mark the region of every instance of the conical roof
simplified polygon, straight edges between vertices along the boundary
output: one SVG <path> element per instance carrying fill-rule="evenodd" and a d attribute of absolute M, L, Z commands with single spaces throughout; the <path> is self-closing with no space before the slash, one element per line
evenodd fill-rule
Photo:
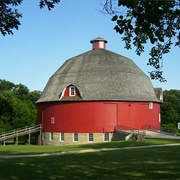
<path fill-rule="evenodd" d="M 129 101 L 147 101 L 158 102 L 153 86 L 150 80 L 142 70 L 131 60 L 125 57 L 105 49 L 96 48 L 94 49 L 67 60 L 50 78 L 39 99 L 36 103 L 51 101 L 64 101 L 60 98 L 63 91 L 69 84 L 73 84 L 78 88 L 81 93 L 82 101 L 106 100 Z"/>

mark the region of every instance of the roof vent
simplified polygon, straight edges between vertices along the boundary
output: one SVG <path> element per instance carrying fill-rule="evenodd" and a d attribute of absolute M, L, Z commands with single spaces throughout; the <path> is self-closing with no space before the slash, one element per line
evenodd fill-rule
<path fill-rule="evenodd" d="M 106 44 L 108 41 L 102 38 L 98 37 L 94 39 L 89 42 L 93 44 L 92 50 L 93 49 L 106 49 Z"/>

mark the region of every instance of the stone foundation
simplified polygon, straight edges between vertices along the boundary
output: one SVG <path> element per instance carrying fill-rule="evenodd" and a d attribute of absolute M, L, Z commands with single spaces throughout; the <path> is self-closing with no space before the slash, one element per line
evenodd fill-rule
<path fill-rule="evenodd" d="M 93 134 L 93 141 L 89 141 L 89 133 L 78 133 L 78 141 L 74 141 L 74 133 L 64 133 L 64 141 L 61 140 L 61 133 L 53 132 L 54 133 L 48 132 L 42 132 L 42 145 L 54 146 L 69 145 L 85 144 L 92 143 L 96 143 L 112 141 L 116 140 L 115 135 L 114 133 L 107 133 L 106 136 L 107 137 L 109 137 L 109 141 L 106 137 L 106 141 L 105 138 L 105 133 L 90 133 Z"/>

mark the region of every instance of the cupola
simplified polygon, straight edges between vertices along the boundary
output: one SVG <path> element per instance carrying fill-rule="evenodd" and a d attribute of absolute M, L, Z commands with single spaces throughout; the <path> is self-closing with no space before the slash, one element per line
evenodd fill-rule
<path fill-rule="evenodd" d="M 106 44 L 108 41 L 102 38 L 98 37 L 94 39 L 89 42 L 92 43 L 93 47 L 92 45 L 92 49 L 106 49 Z"/>

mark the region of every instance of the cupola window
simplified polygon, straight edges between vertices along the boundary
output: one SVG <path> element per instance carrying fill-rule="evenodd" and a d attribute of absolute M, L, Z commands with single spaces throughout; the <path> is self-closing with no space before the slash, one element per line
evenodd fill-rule
<path fill-rule="evenodd" d="M 101 41 L 99 43 L 99 48 L 104 48 L 104 43 L 105 42 Z"/>

